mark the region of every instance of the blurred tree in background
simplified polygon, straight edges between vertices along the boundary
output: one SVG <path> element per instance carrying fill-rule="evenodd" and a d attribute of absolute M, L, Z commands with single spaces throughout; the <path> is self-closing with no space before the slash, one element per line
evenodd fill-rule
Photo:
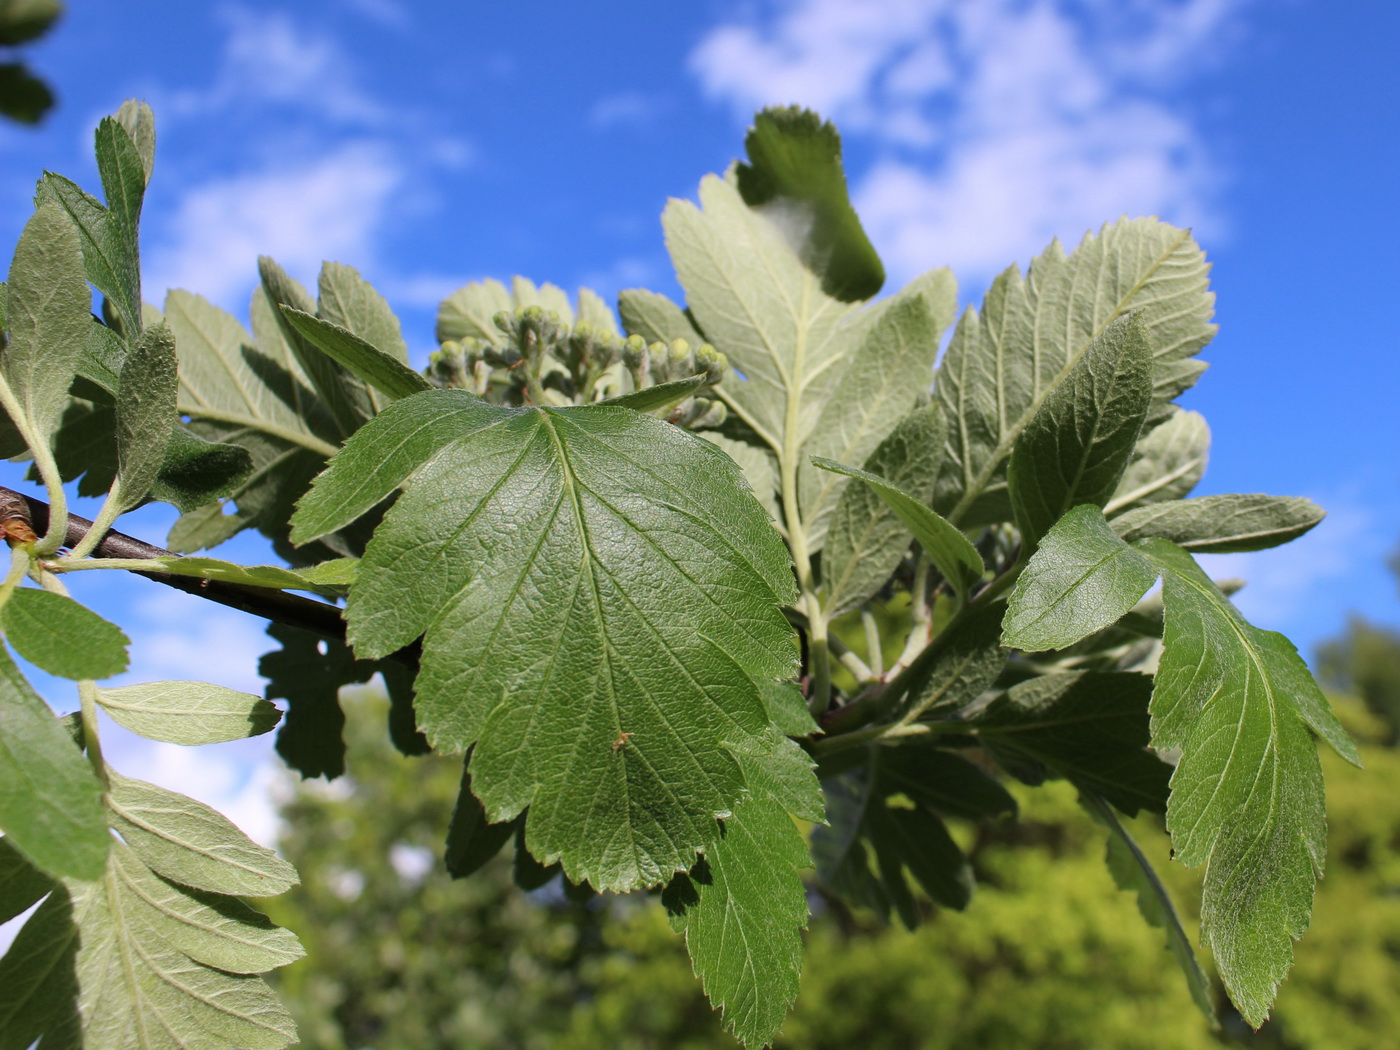
<path fill-rule="evenodd" d="M 1329 867 L 1318 896 L 1315 922 L 1269 1023 L 1256 1035 L 1230 1014 L 1213 1034 L 1195 1009 L 1159 932 L 1142 922 L 1131 895 L 1117 890 L 1104 865 L 1104 833 L 1077 806 L 1072 789 L 1019 791 L 1023 814 L 1016 824 L 960 830 L 978 868 L 979 892 L 966 914 L 942 913 L 913 934 L 816 905 L 800 999 L 777 1046 L 837 1050 L 1104 1048 L 1167 1050 L 1243 1046 L 1304 1050 L 1367 1050 L 1392 1044 L 1400 1022 L 1400 753 L 1382 746 L 1392 729 L 1351 701 L 1338 707 L 1363 746 L 1364 774 L 1326 755 L 1330 820 Z M 300 934 L 309 958 L 274 975 L 309 1047 L 315 1050 L 525 1048 L 595 1050 L 733 1050 L 708 1006 L 659 904 L 642 896 L 611 901 L 570 899 L 555 882 L 529 895 L 513 886 L 509 851 L 472 878 L 453 882 L 442 869 L 439 851 L 461 771 L 451 759 L 401 757 L 382 737 L 383 701 L 367 691 L 346 691 L 349 776 L 329 785 L 316 781 L 293 785 L 281 810 L 292 828 L 281 849 L 309 875 L 302 887 L 266 904 L 275 920 Z M 1194 873 L 1166 863 L 1168 840 L 1148 819 L 1132 829 L 1168 877 L 1183 912 L 1190 917 L 1198 894 Z"/>

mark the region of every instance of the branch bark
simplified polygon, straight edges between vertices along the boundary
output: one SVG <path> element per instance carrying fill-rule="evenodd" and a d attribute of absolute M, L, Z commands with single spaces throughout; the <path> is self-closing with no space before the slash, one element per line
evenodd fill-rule
<path fill-rule="evenodd" d="M 341 642 L 346 641 L 346 626 L 338 606 L 280 590 L 165 573 L 132 570 L 135 574 L 184 592 L 278 623 L 302 629 Z M 115 530 L 109 530 L 93 551 L 93 556 L 132 559 L 154 559 L 178 556 L 173 552 Z M 36 533 L 43 535 L 48 528 L 50 509 L 46 502 L 0 486 L 0 516 L 26 518 Z M 94 523 L 75 514 L 69 514 L 64 545 L 71 548 L 86 535 Z M 416 642 L 389 657 L 417 671 L 421 646 Z"/>

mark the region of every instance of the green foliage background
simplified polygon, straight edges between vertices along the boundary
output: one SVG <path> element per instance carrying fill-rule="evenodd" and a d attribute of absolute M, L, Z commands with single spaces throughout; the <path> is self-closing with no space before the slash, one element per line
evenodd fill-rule
<path fill-rule="evenodd" d="M 1116 889 L 1103 862 L 1105 832 L 1079 809 L 1072 789 L 1061 783 L 1032 791 L 1012 785 L 1023 807 L 1019 823 L 955 829 L 978 869 L 979 889 L 966 914 L 940 913 L 915 932 L 881 928 L 867 917 L 819 907 L 812 924 L 800 996 L 776 1046 L 875 1050 L 1086 1047 L 1165 1050 L 1243 1046 L 1319 1050 L 1366 1050 L 1386 1044 L 1400 1028 L 1400 770 L 1400 753 L 1383 746 L 1389 728 L 1352 700 L 1337 707 L 1363 747 L 1364 773 L 1325 753 L 1330 821 L 1328 872 L 1319 889 L 1313 926 L 1267 1025 L 1251 1034 L 1216 991 L 1224 1022 L 1220 1032 L 1208 1031 L 1157 931 L 1140 920 L 1132 896 Z M 434 756 L 408 760 L 389 748 L 378 725 L 382 701 L 365 691 L 348 697 L 349 778 L 295 785 L 283 809 L 292 829 L 282 849 L 308 875 L 302 886 L 267 904 L 272 918 L 299 933 L 308 958 L 272 976 L 299 1025 L 304 1047 L 329 1050 L 369 1047 L 672 1050 L 731 1047 L 658 903 L 645 897 L 569 899 L 556 882 L 530 896 L 513 887 L 508 855 L 466 881 L 450 881 L 436 856 L 460 778 L 457 763 Z M 1166 876 L 1195 936 L 1196 873 L 1166 863 L 1169 842 L 1150 818 L 1140 818 L 1132 831 Z M 433 862 L 421 881 L 409 865 L 394 866 L 394 855 Z"/>

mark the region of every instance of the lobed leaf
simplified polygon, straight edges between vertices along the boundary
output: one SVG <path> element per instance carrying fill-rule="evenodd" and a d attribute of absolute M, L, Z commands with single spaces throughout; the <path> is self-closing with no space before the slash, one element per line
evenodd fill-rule
<path fill-rule="evenodd" d="M 1006 460 L 1021 433 L 1045 399 L 1114 320 L 1137 311 L 1152 353 L 1153 403 L 1148 415 L 1149 426 L 1170 413 L 1168 402 L 1193 383 L 1205 365 L 1190 359 L 1213 337 L 1213 296 L 1207 289 L 1207 262 L 1188 232 L 1153 219 L 1123 219 L 1087 236 L 1067 257 L 1057 240 L 1032 262 L 1025 279 L 1014 265 L 993 281 L 980 312 L 969 309 L 962 317 L 938 372 L 935 391 L 952 425 L 935 505 L 960 525 L 984 524 L 1009 519 L 1005 481 Z"/>
<path fill-rule="evenodd" d="M 1129 611 L 1156 580 L 1158 572 L 1143 555 L 1116 536 L 1098 507 L 1086 504 L 1067 513 L 1045 534 L 1010 594 L 1003 627 L 1002 644 L 1030 652 L 1064 648 L 1112 624 Z"/>
<path fill-rule="evenodd" d="M 560 859 L 570 880 L 609 890 L 657 884 L 688 868 L 715 833 L 714 816 L 732 811 L 744 787 L 743 775 L 729 750 L 766 737 L 769 723 L 754 680 L 789 678 L 795 657 L 791 630 L 778 608 L 793 595 L 788 555 L 731 461 L 709 443 L 664 423 L 620 408 L 516 409 L 489 405 L 461 391 L 423 393 L 393 404 L 350 440 L 299 505 L 292 536 L 302 543 L 353 519 L 400 487 L 404 490 L 367 547 L 347 607 L 350 640 L 361 658 L 382 658 L 426 632 L 416 702 L 420 726 L 437 749 L 457 752 L 473 746 L 473 779 L 491 822 L 507 821 L 530 807 L 525 829 L 529 852 L 547 864 Z"/>
<path fill-rule="evenodd" d="M 805 886 L 795 870 L 809 865 L 807 846 L 782 805 L 758 796 L 748 797 L 723 824 L 722 831 L 708 848 L 703 861 L 688 875 L 677 876 L 663 897 L 676 929 L 684 933 L 694 968 L 712 1004 L 723 1011 L 725 1024 L 745 1046 L 767 1045 L 777 1033 L 798 990 L 802 953 L 801 933 L 808 915 Z"/>
<path fill-rule="evenodd" d="M 1017 438 L 1007 470 L 1007 483 L 1016 521 L 1027 549 L 1033 549 L 1043 535 L 1070 509 L 1086 503 L 1104 507 L 1115 491 L 1137 443 L 1152 395 L 1150 349 L 1138 314 L 1112 321 L 1046 397 Z"/>
<path fill-rule="evenodd" d="M 1167 540 L 1184 549 L 1204 553 L 1223 553 L 1262 550 L 1292 541 L 1313 528 L 1326 515 L 1322 509 L 1305 498 L 1251 494 L 1209 496 L 1155 503 L 1128 511 L 1113 519 L 1112 528 L 1129 544 L 1146 537 Z"/>
<path fill-rule="evenodd" d="M 263 734 L 275 727 L 281 716 L 274 706 L 258 696 L 207 683 L 187 681 L 160 681 L 113 688 L 97 688 L 97 698 L 102 707 L 118 724 L 149 739 L 184 745 L 197 745 L 229 741 Z"/>
<path fill-rule="evenodd" d="M 1253 627 L 1244 620 L 1186 552 L 1165 541 L 1152 538 L 1141 547 L 1163 571 L 1166 618 L 1162 653 L 1151 704 L 1153 746 L 1181 750 L 1166 818 L 1176 857 L 1189 866 L 1206 865 L 1202 907 L 1202 938 L 1212 952 L 1228 992 L 1245 1019 L 1256 1028 L 1267 1016 L 1277 986 L 1292 962 L 1292 942 L 1308 926 L 1315 880 L 1321 876 L 1325 849 L 1322 775 L 1310 729 L 1353 762 L 1357 753 L 1292 646 L 1283 636 Z"/>
<path fill-rule="evenodd" d="M 108 678 L 126 670 L 128 663 L 127 638 L 120 628 L 68 597 L 35 588 L 13 590 L 0 610 L 0 625 L 8 641 L 22 657 L 51 674 L 75 680 Z"/>
<path fill-rule="evenodd" d="M 981 557 L 966 536 L 929 507 L 879 476 L 820 457 L 813 457 L 812 462 L 822 469 L 856 478 L 868 484 L 911 531 L 931 560 L 959 595 L 965 598 L 973 585 L 981 579 L 985 571 Z"/>
<path fill-rule="evenodd" d="M 102 872 L 110 840 L 101 808 L 101 786 L 57 718 L 20 673 L 4 647 L 0 645 L 0 827 L 5 833 L 4 844 L 22 852 L 38 868 L 53 875 L 95 878 Z M 6 895 L 15 891 L 7 879 L 0 883 Z M 18 874 L 24 869 L 12 862 L 8 869 Z"/>

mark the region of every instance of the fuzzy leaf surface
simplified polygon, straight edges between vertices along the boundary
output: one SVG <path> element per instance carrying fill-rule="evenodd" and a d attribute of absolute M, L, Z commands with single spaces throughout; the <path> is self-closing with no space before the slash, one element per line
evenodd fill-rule
<path fill-rule="evenodd" d="M 91 294 L 86 283 L 77 230 L 68 216 L 56 204 L 42 203 L 27 222 L 19 238 L 8 279 L 8 342 L 0 359 L 0 372 L 14 395 L 21 413 L 40 440 L 48 438 L 67 402 L 69 388 L 81 358 L 90 325 Z"/>
<path fill-rule="evenodd" d="M 883 587 L 898 566 L 914 537 L 910 529 L 870 485 L 858 484 L 843 488 L 831 517 L 822 556 L 822 584 L 829 615 L 834 616 L 858 607 Z M 886 437 L 862 466 L 866 472 L 877 475 L 924 503 L 930 499 L 943 448 L 945 422 L 940 408 L 934 403 L 910 412 Z"/>
<path fill-rule="evenodd" d="M 85 759 L 56 717 L 15 666 L 6 649 L 0 645 L 0 825 L 8 845 L 18 848 L 35 865 L 51 874 L 84 878 L 96 878 L 102 871 L 110 842 L 100 804 L 101 787 Z"/>
<path fill-rule="evenodd" d="M 220 813 L 198 801 L 160 787 L 109 772 L 111 785 L 106 799 L 112 825 L 141 860 L 156 873 L 188 887 L 233 896 L 271 896 L 283 892 L 298 881 L 295 870 L 268 849 L 253 842 Z"/>
<path fill-rule="evenodd" d="M 1158 572 L 1144 556 L 1117 536 L 1097 506 L 1083 505 L 1068 512 L 1047 532 L 1011 591 L 1003 627 L 1003 645 L 1033 652 L 1064 648 L 1115 622 L 1132 608 L 1156 580 Z"/>
<path fill-rule="evenodd" d="M 1186 497 L 1203 477 L 1207 463 L 1211 436 L 1208 424 L 1200 413 L 1175 408 L 1166 420 L 1144 433 L 1139 440 L 1132 459 L 1105 511 L 1110 517 L 1133 507 Z"/>
<path fill-rule="evenodd" d="M 1248 1022 L 1256 1027 L 1266 1019 L 1277 986 L 1292 963 L 1292 944 L 1308 927 L 1315 881 L 1323 872 L 1325 829 L 1322 774 L 1310 728 L 1354 763 L 1358 754 L 1292 645 L 1281 635 L 1250 626 L 1185 551 L 1163 540 L 1146 540 L 1142 548 L 1163 571 L 1166 618 L 1162 653 L 1151 704 L 1153 746 L 1181 750 L 1166 819 L 1177 859 L 1189 866 L 1206 865 L 1202 905 L 1202 939 L 1212 952 L 1231 999 Z"/>
<path fill-rule="evenodd" d="M 175 289 L 166 298 L 165 317 L 176 337 L 180 384 L 176 403 L 200 438 L 244 447 L 251 459 L 251 468 L 228 493 L 237 509 L 229 515 L 217 504 L 187 513 L 172 529 L 169 546 L 185 551 L 214 546 L 245 528 L 254 527 L 280 539 L 293 503 L 336 447 L 336 433 L 292 353 L 280 336 L 267 346 L 258 345 L 234 317 L 198 296 Z M 255 302 L 254 316 L 268 311 Z"/>
<path fill-rule="evenodd" d="M 196 681 L 159 681 L 112 688 L 99 688 L 97 695 L 102 708 L 120 725 L 149 739 L 184 745 L 198 745 L 223 742 L 262 734 L 275 728 L 281 713 L 263 698 L 224 687 Z"/>
<path fill-rule="evenodd" d="M 831 389 L 838 392 L 823 406 L 804 449 L 806 456 L 818 456 L 845 463 L 863 464 L 931 387 L 933 366 L 943 332 L 956 312 L 956 282 L 945 268 L 921 276 L 896 294 L 850 319 L 852 346 L 839 364 L 840 371 Z M 820 470 L 805 458 L 798 465 L 799 501 L 810 547 L 821 547 L 834 506 L 849 483 L 840 475 Z"/>
<path fill-rule="evenodd" d="M 1128 543 L 1147 538 L 1157 538 L 1169 541 L 1184 549 L 1201 553 L 1223 553 L 1262 550 L 1292 541 L 1318 524 L 1326 514 L 1321 508 L 1303 497 L 1277 497 L 1260 494 L 1233 494 L 1208 496 L 1156 503 L 1129 511 L 1113 519 L 1112 528 Z"/>
<path fill-rule="evenodd" d="M 966 536 L 928 506 L 879 476 L 826 459 L 813 457 L 814 464 L 824 470 L 856 478 L 870 486 L 910 530 L 938 569 L 960 595 L 966 596 L 972 585 L 980 579 L 985 571 L 981 557 Z"/>
<path fill-rule="evenodd" d="M 162 324 L 145 329 L 127 356 L 121 368 L 119 394 L 116 404 L 117 483 L 123 509 L 129 509 L 139 504 L 157 482 L 167 457 L 171 436 L 177 421 L 177 358 L 174 337 L 167 325 Z"/>
<path fill-rule="evenodd" d="M 771 725 L 754 681 L 790 678 L 796 662 L 793 635 L 778 607 L 795 596 L 787 551 L 730 459 L 709 443 L 659 421 L 616 407 L 505 409 L 450 389 L 396 401 L 350 440 L 302 501 L 293 522 L 293 539 L 302 543 L 337 528 L 401 487 L 404 491 L 368 545 L 346 607 L 350 639 L 361 658 L 380 658 L 425 634 L 416 701 L 420 727 L 439 751 L 473 750 L 474 784 L 492 822 L 506 821 L 529 807 L 526 834 L 529 852 L 547 864 L 560 859 L 570 880 L 609 890 L 655 885 L 688 868 L 716 834 L 714 818 L 737 806 L 745 780 L 728 747 L 760 746 Z"/>
<path fill-rule="evenodd" d="M 394 400 L 431 388 L 427 380 L 420 374 L 360 336 L 340 325 L 293 308 L 283 306 L 282 313 L 291 328 L 383 396 L 380 401 Z"/>
<path fill-rule="evenodd" d="M 0 624 L 10 644 L 27 660 L 51 674 L 75 680 L 109 678 L 127 669 L 127 638 L 120 628 L 68 597 L 35 588 L 24 587 L 13 591 L 0 611 Z"/>
<path fill-rule="evenodd" d="M 1112 321 L 1046 398 L 1018 437 L 1008 468 L 1007 481 L 1015 515 L 1025 542 L 1032 546 L 1071 508 L 1082 504 L 1105 505 L 1113 494 L 1135 448 L 1152 394 L 1150 349 L 1138 315 Z"/>
<path fill-rule="evenodd" d="M 797 994 L 802 956 L 801 932 L 809 916 L 805 888 L 797 870 L 811 865 L 805 840 L 781 804 L 756 796 L 744 800 L 705 854 L 705 861 L 690 874 L 677 877 L 663 898 L 672 914 L 672 926 L 684 932 L 694 968 L 712 1004 L 723 1011 L 724 1023 L 745 1046 L 759 1047 L 772 1041 Z"/>
<path fill-rule="evenodd" d="M 1149 424 L 1168 415 L 1170 401 L 1193 383 L 1205 366 L 1191 359 L 1213 336 L 1213 294 L 1208 291 L 1208 264 L 1189 232 L 1152 219 L 1123 219 L 1089 235 L 1067 256 L 1057 240 L 1032 262 L 1026 277 L 1013 265 L 993 282 L 980 311 L 968 310 L 962 317 L 937 376 L 936 391 L 952 425 L 935 505 L 961 526 L 1008 520 L 1005 465 L 1018 437 L 1045 399 L 1115 319 L 1137 311 L 1152 353 L 1153 406 L 1148 413 Z"/>

